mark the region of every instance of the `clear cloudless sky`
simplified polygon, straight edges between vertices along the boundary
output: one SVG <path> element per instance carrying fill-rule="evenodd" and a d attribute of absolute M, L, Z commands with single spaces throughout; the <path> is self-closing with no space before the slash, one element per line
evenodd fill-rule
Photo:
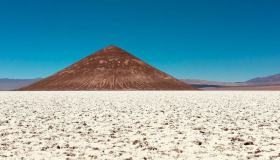
<path fill-rule="evenodd" d="M 242 81 L 256 77 L 280 73 L 280 0 L 275 0 L 0 0 L 0 78 L 28 78 L 45 77 L 110 44 L 116 45 L 132 53 L 146 62 L 178 78 L 186 78 L 225 81 Z"/>

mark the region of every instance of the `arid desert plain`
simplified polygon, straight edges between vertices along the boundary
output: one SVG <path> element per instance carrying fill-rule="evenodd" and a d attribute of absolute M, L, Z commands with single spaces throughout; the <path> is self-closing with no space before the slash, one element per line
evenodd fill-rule
<path fill-rule="evenodd" d="M 226 91 L 125 91 L 100 91 L 98 92 L 0 92 L 0 159 L 105 159 L 135 160 L 164 159 L 180 159 L 184 160 L 205 159 L 280 159 L 280 92 Z"/>

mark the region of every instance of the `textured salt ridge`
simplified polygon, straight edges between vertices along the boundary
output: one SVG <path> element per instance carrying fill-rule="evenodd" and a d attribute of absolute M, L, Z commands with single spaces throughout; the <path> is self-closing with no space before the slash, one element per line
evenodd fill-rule
<path fill-rule="evenodd" d="M 0 159 L 18 159 L 22 158 L 31 159 L 108 159 L 183 159 L 275 159 L 280 158 L 279 152 L 280 144 L 279 126 L 280 108 L 280 92 L 0 92 Z"/>

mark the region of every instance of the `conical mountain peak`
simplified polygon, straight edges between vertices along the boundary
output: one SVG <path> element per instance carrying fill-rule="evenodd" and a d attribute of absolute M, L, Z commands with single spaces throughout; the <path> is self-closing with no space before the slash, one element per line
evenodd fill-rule
<path fill-rule="evenodd" d="M 123 50 L 123 49 L 115 45 L 110 45 L 106 47 L 103 49 L 112 50 Z"/>
<path fill-rule="evenodd" d="M 60 71 L 55 74 L 32 85 L 24 88 L 21 90 L 188 90 L 193 88 L 189 85 L 180 81 L 169 75 L 156 69 L 124 50 L 116 46 L 110 45 L 85 58 L 78 62 Z"/>
<path fill-rule="evenodd" d="M 102 56 L 104 58 L 109 57 L 107 58 L 112 57 L 135 57 L 123 49 L 114 45 L 110 45 L 98 51 L 91 55 L 89 56 L 91 57 L 95 57 L 99 56 L 100 57 Z"/>

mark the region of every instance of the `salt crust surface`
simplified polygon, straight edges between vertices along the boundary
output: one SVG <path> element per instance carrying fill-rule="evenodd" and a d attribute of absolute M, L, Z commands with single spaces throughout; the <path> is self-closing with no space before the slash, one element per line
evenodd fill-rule
<path fill-rule="evenodd" d="M 108 92 L 0 92 L 0 159 L 56 159 L 133 159 L 188 159 L 192 160 L 197 159 L 276 159 L 280 158 L 280 92 L 246 92 L 216 91 L 210 92 L 194 91 L 145 91 L 141 92 L 127 91 Z"/>

